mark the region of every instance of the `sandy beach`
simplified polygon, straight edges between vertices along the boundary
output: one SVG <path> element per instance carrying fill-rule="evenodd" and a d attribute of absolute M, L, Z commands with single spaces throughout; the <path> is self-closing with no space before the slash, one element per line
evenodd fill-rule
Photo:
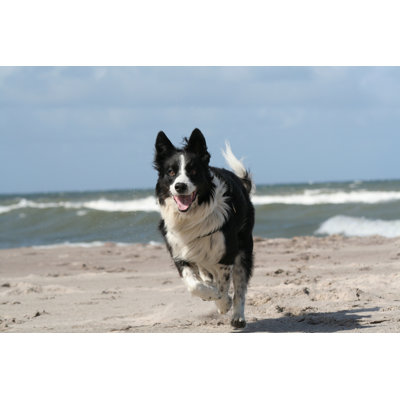
<path fill-rule="evenodd" d="M 363 238 L 345 238 L 341 236 L 322 237 L 296 237 L 292 239 L 255 239 L 255 271 L 248 290 L 246 312 L 247 328 L 235 331 L 230 325 L 230 315 L 219 315 L 213 302 L 205 302 L 189 294 L 180 279 L 163 245 L 136 245 L 118 246 L 111 243 L 96 247 L 82 247 L 64 246 L 48 248 L 21 248 L 0 250 L 0 332 L 400 332 L 400 238 L 386 239 L 378 236 Z"/>

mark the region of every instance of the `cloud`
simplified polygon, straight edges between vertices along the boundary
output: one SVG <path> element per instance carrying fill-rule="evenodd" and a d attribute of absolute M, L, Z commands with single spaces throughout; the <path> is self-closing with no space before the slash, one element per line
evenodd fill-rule
<path fill-rule="evenodd" d="M 162 128 L 176 144 L 195 127 L 202 129 L 206 135 L 216 166 L 223 162 L 218 150 L 228 137 L 239 156 L 247 156 L 254 169 L 258 181 L 323 180 L 329 172 L 329 179 L 345 177 L 363 178 L 391 173 L 384 168 L 399 140 L 395 138 L 400 119 L 399 97 L 400 85 L 400 68 L 304 67 L 75 67 L 26 67 L 10 68 L 0 67 L 0 152 L 3 147 L 1 168 L 24 170 L 24 165 L 33 172 L 37 168 L 35 177 L 43 176 L 43 184 L 60 185 L 62 181 L 75 182 L 84 189 L 108 176 L 111 169 L 115 172 L 109 186 L 116 181 L 117 171 L 123 171 L 118 178 L 119 186 L 130 187 L 134 169 L 136 185 L 144 186 L 154 178 L 151 163 L 155 135 Z M 78 179 L 68 176 L 71 163 L 83 175 Z M 59 177 L 55 175 L 53 164 L 55 159 L 58 164 Z M 327 168 L 327 155 L 334 155 Z M 374 157 L 375 164 L 367 162 L 368 157 Z M 23 147 L 24 160 L 19 156 Z M 94 170 L 86 165 L 97 165 Z M 366 146 L 367 138 L 372 143 Z M 358 171 L 365 171 L 364 177 Z"/>
<path fill-rule="evenodd" d="M 0 67 L 0 86 L 3 86 L 4 83 L 8 77 L 14 74 L 17 68 L 15 67 Z"/>
<path fill-rule="evenodd" d="M 347 103 L 348 95 L 354 100 L 356 96 L 350 96 L 355 89 L 355 95 L 361 95 L 365 85 L 358 84 L 364 74 L 361 68 L 355 75 L 351 68 L 334 69 L 299 67 L 288 67 L 284 68 L 272 67 L 265 68 L 257 67 L 246 68 L 242 67 L 147 67 L 143 68 L 117 67 L 101 68 L 95 67 L 55 68 L 41 68 L 30 67 L 14 69 L 3 82 L 3 90 L 0 94 L 0 101 L 3 106 L 12 105 L 46 106 L 51 107 L 63 106 L 108 107 L 148 107 L 161 106 L 166 107 L 179 106 L 183 108 L 192 107 L 263 106 L 289 105 L 293 106 L 310 105 L 321 106 L 321 95 L 327 105 L 331 101 L 341 101 Z"/>

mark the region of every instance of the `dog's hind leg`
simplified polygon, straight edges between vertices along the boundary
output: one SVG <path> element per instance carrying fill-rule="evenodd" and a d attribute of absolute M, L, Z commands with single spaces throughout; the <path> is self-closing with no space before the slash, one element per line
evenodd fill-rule
<path fill-rule="evenodd" d="M 245 298 L 247 290 L 247 286 L 251 275 L 253 264 L 253 260 L 252 251 L 247 252 L 242 252 L 236 257 L 232 273 L 232 277 L 234 290 L 233 307 L 233 314 L 231 322 L 231 325 L 236 328 L 244 328 L 246 324 L 244 313 L 245 302 Z"/>
<path fill-rule="evenodd" d="M 222 265 L 219 269 L 220 272 L 217 277 L 217 285 L 222 296 L 221 300 L 214 301 L 217 307 L 220 314 L 226 314 L 230 309 L 232 305 L 232 299 L 228 293 L 231 279 L 232 267 L 231 265 Z"/>
<path fill-rule="evenodd" d="M 182 269 L 182 278 L 190 293 L 201 298 L 206 301 L 215 300 L 219 300 L 222 296 L 220 292 L 217 287 L 208 283 L 200 281 L 198 276 L 194 271 L 192 266 L 184 266 Z"/>

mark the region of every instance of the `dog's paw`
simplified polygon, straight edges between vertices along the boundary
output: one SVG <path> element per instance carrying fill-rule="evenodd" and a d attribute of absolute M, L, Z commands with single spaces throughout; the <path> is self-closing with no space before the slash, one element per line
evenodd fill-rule
<path fill-rule="evenodd" d="M 199 282 L 196 286 L 189 288 L 189 292 L 190 291 L 192 295 L 199 297 L 204 301 L 217 301 L 221 299 L 222 297 L 221 293 L 213 286 L 200 283 Z"/>
<path fill-rule="evenodd" d="M 226 314 L 230 309 L 232 305 L 232 298 L 229 296 L 226 297 L 220 300 L 217 300 L 215 303 L 217 307 L 219 314 Z"/>
<path fill-rule="evenodd" d="M 244 318 L 240 317 L 238 318 L 233 318 L 231 321 L 232 328 L 233 327 L 237 329 L 244 328 L 246 326 L 246 322 Z"/>

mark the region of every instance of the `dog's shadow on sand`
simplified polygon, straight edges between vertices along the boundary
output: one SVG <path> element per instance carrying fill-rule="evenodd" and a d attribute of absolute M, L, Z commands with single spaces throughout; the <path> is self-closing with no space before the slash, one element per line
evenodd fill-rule
<path fill-rule="evenodd" d="M 282 333 L 286 332 L 323 333 L 329 333 L 359 329 L 368 329 L 374 325 L 369 326 L 361 323 L 361 321 L 369 318 L 372 316 L 364 313 L 379 311 L 378 307 L 374 308 L 370 308 L 343 310 L 332 312 L 308 313 L 300 315 L 294 315 L 286 314 L 279 318 L 263 319 L 259 319 L 252 322 L 248 322 L 245 329 L 234 331 L 244 333 L 261 332 Z M 371 324 L 379 323 L 384 321 L 370 321 Z"/>

